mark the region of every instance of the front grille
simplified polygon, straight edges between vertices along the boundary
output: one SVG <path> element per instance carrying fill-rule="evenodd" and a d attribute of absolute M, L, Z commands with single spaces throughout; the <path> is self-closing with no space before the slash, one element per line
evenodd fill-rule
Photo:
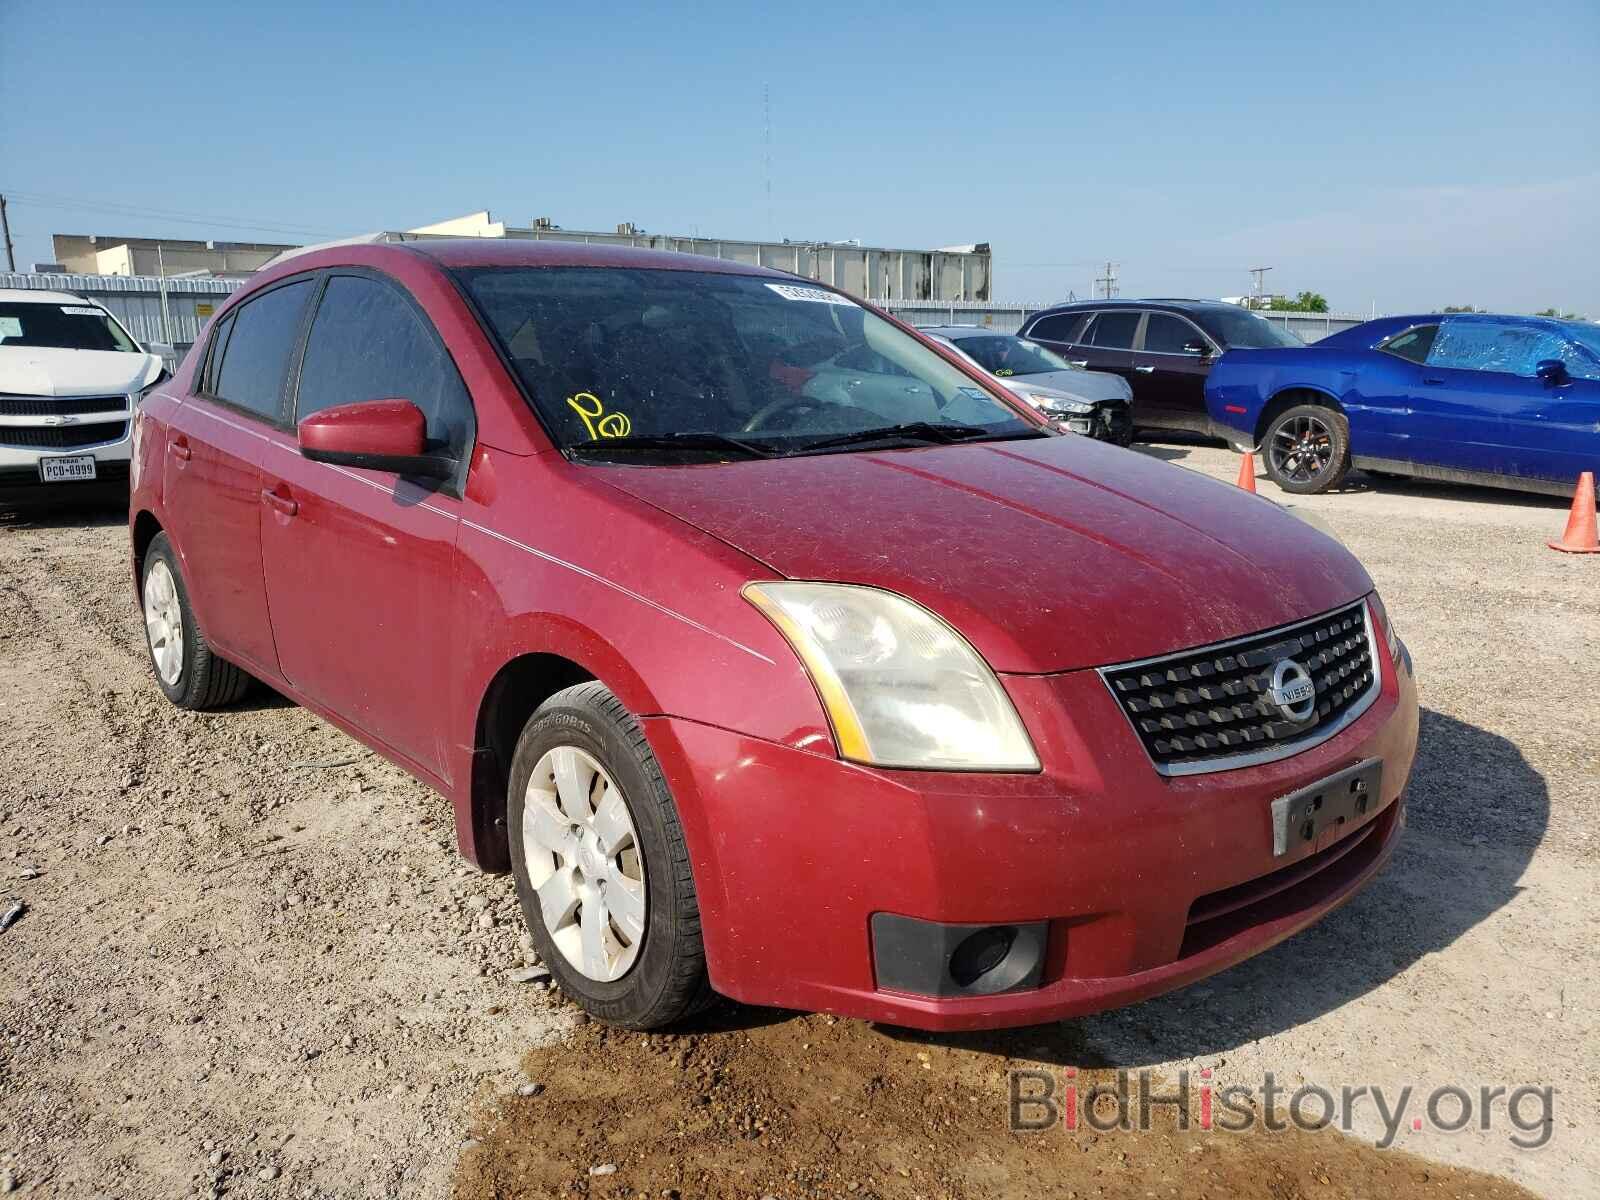
<path fill-rule="evenodd" d="M 1100 671 L 1161 773 L 1177 775 L 1224 769 L 1285 757 L 1329 738 L 1368 708 L 1379 686 L 1364 600 L 1316 618 L 1237 640 Z M 1300 664 L 1314 684 L 1314 708 L 1303 720 L 1286 713 L 1268 694 L 1275 666 L 1286 658 Z"/>
<path fill-rule="evenodd" d="M 126 411 L 128 407 L 128 397 L 124 395 L 58 398 L 22 395 L 0 395 L 0 416 L 45 416 L 57 414 L 70 415 L 93 413 Z"/>
<path fill-rule="evenodd" d="M 125 435 L 128 424 L 124 421 L 115 421 L 52 427 L 30 427 L 0 426 L 0 446 L 16 448 L 45 449 L 68 449 L 121 440 Z"/>

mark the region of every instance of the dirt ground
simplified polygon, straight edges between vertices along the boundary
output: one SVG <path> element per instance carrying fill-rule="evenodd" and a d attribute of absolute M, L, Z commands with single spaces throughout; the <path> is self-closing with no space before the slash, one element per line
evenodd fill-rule
<path fill-rule="evenodd" d="M 1600 1191 L 1596 1018 L 1600 764 L 1593 731 L 1600 638 L 1600 562 L 1546 551 L 1564 516 L 1559 501 L 1353 478 L 1346 493 L 1307 501 L 1367 563 L 1417 661 L 1426 711 L 1407 834 L 1393 865 L 1362 895 L 1313 930 L 1201 986 L 1090 1020 L 980 1037 L 932 1038 L 855 1022 L 726 1006 L 686 1033 L 641 1037 L 591 1026 L 544 987 L 507 978 L 529 960 L 509 884 L 458 864 L 444 801 L 309 714 L 261 690 L 229 712 L 189 716 L 169 707 L 151 682 L 127 583 L 124 527 L 116 514 L 0 515 L 0 914 L 20 899 L 26 912 L 0 935 L 0 1189 L 31 1197 L 504 1197 L 557 1195 L 925 1197 L 1167 1195 L 1292 1197 L 1576 1195 Z M 1503 1112 L 1487 1131 L 1403 1130 L 1387 1151 L 1375 1113 L 1358 1109 L 1354 1134 L 1180 1132 L 1164 1107 L 1151 1133 L 1005 1129 L 1010 1067 L 1074 1069 L 1080 1088 L 1144 1067 L 1167 1088 L 1182 1070 L 1250 1084 L 1270 1070 L 1286 1085 L 1413 1087 L 1554 1085 L 1553 1130 L 1543 1150 L 1516 1150 Z M 1231 480 L 1237 460 L 1217 449 L 1166 444 L 1145 451 Z"/>

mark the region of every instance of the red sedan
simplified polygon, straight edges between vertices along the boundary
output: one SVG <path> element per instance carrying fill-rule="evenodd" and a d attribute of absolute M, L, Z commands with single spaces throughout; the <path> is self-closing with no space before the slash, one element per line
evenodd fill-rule
<path fill-rule="evenodd" d="M 1312 923 L 1371 879 L 1394 847 L 1418 731 L 1412 665 L 1360 564 L 1339 545 L 1266 500 L 1092 439 L 1054 433 L 983 374 L 890 318 L 832 289 L 772 271 L 694 257 L 553 243 L 484 240 L 341 246 L 305 252 L 262 273 L 228 301 L 174 378 L 146 394 L 135 422 L 131 522 L 134 577 L 158 685 L 176 705 L 201 709 L 235 701 L 255 677 L 312 709 L 452 799 L 461 851 L 485 870 L 511 870 L 535 944 L 566 993 L 602 1019 L 645 1029 L 681 1019 L 714 994 L 942 1030 L 1039 1022 L 1126 1003 L 1218 971 Z"/>

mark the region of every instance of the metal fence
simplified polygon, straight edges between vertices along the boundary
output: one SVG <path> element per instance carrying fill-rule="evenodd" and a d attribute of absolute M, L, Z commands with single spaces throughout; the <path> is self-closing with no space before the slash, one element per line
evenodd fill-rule
<path fill-rule="evenodd" d="M 74 294 L 97 302 L 112 312 L 141 344 L 164 342 L 174 346 L 180 361 L 216 308 L 245 281 L 207 277 L 162 278 L 151 276 L 122 276 L 40 273 L 0 273 L 0 288 L 59 291 Z"/>

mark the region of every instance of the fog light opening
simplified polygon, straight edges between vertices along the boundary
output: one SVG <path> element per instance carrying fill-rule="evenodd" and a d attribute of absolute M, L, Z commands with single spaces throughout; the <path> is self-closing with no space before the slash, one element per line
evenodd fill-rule
<path fill-rule="evenodd" d="M 969 988 L 983 977 L 1001 965 L 1009 954 L 1017 936 L 1016 926 L 990 926 L 979 930 L 965 938 L 952 953 L 949 964 L 950 977 L 962 988 Z"/>

